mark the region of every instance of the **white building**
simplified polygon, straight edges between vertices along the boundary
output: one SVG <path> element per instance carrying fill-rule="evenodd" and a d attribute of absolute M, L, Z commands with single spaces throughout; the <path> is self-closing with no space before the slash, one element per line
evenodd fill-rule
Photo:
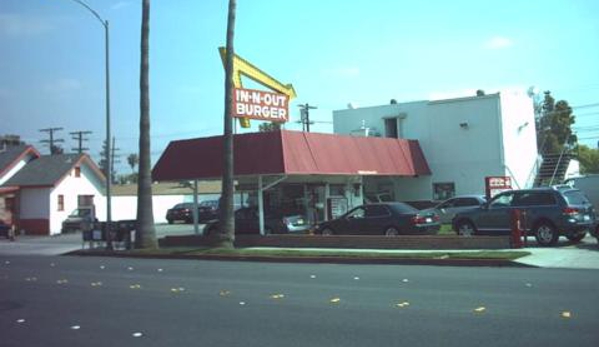
<path fill-rule="evenodd" d="M 360 135 L 367 131 L 385 137 L 389 137 L 418 140 L 432 172 L 432 176 L 386 179 L 374 178 L 365 183 L 365 189 L 371 193 L 388 191 L 393 194 L 395 199 L 407 201 L 413 200 L 444 199 L 454 195 L 485 193 L 485 176 L 508 176 L 512 178 L 512 188 L 531 187 L 535 179 L 538 158 L 533 103 L 525 92 L 503 92 L 495 94 L 436 101 L 420 101 L 405 103 L 395 103 L 379 106 L 333 111 L 334 133 Z"/>
<path fill-rule="evenodd" d="M 52 235 L 61 233 L 62 221 L 75 209 L 80 206 L 96 205 L 96 215 L 101 219 L 106 215 L 104 191 L 104 176 L 94 162 L 85 154 L 44 155 L 29 162 L 4 183 L 1 188 L 15 190 L 14 204 L 11 209 L 12 219 L 18 230 L 30 235 Z"/>

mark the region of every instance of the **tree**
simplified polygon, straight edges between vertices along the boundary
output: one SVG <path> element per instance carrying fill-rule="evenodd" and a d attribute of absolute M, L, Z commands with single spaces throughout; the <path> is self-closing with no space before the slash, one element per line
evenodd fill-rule
<path fill-rule="evenodd" d="M 281 123 L 270 122 L 266 122 L 259 125 L 259 131 L 262 132 L 268 132 L 277 131 L 281 129 Z"/>
<path fill-rule="evenodd" d="M 135 168 L 138 164 L 139 162 L 139 158 L 137 154 L 136 153 L 132 153 L 127 157 L 127 161 L 132 170 L 132 173 L 135 173 Z"/>
<path fill-rule="evenodd" d="M 581 174 L 595 174 L 599 173 L 599 150 L 590 148 L 584 145 L 580 145 L 576 148 L 578 153 L 577 158 L 580 163 L 580 168 Z"/>
<path fill-rule="evenodd" d="M 150 21 L 150 0 L 143 0 L 142 5 L 141 48 L 140 81 L 140 128 L 139 151 L 138 205 L 137 210 L 137 224 L 136 229 L 138 233 L 138 245 L 144 248 L 157 248 L 156 230 L 154 224 L 152 198 L 150 147 L 150 109 L 149 86 L 149 43 Z"/>
<path fill-rule="evenodd" d="M 106 152 L 107 150 L 106 140 L 104 140 L 102 145 L 102 149 L 100 153 L 100 157 L 99 166 L 102 172 L 105 176 L 105 177 L 109 177 L 107 170 Z M 111 183 L 115 183 L 117 175 L 116 174 L 116 170 L 114 165 L 111 165 L 111 173 L 110 175 Z M 111 159 L 114 163 L 114 159 L 112 155 Z"/>
<path fill-rule="evenodd" d="M 233 125 L 232 109 L 233 99 L 233 78 L 234 34 L 236 10 L 236 0 L 229 0 L 226 41 L 225 74 L 225 99 L 223 149 L 224 155 L 223 166 L 222 189 L 219 212 L 220 231 L 215 236 L 214 244 L 216 247 L 233 248 L 235 235 L 234 204 L 234 178 Z"/>
<path fill-rule="evenodd" d="M 540 107 L 540 116 L 537 122 L 537 141 L 538 149 L 541 154 L 552 154 L 561 153 L 564 149 L 569 149 L 577 143 L 577 138 L 572 132 L 571 127 L 575 122 L 575 117 L 572 113 L 572 109 L 566 100 L 561 100 L 556 103 L 554 98 L 551 96 L 550 91 L 546 91 L 544 99 Z"/>

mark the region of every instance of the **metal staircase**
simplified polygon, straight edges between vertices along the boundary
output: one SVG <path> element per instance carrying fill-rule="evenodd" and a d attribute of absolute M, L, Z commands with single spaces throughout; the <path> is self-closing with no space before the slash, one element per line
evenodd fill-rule
<path fill-rule="evenodd" d="M 535 179 L 534 185 L 535 187 L 559 184 L 563 181 L 570 162 L 575 157 L 571 154 L 563 152 L 562 153 L 548 154 L 543 154 L 543 160 Z"/>

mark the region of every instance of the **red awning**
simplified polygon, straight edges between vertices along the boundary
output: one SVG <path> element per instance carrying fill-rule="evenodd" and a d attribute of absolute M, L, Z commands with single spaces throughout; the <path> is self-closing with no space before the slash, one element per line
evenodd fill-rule
<path fill-rule="evenodd" d="M 235 176 L 279 174 L 296 175 L 365 175 L 404 176 L 431 175 L 430 170 L 418 141 L 386 138 L 359 137 L 331 134 L 310 133 L 284 130 L 283 131 L 241 134 L 234 136 L 234 166 Z M 222 176 L 223 156 L 223 136 L 174 141 L 171 142 L 154 167 L 152 175 L 154 181 L 169 181 L 218 178 Z"/>

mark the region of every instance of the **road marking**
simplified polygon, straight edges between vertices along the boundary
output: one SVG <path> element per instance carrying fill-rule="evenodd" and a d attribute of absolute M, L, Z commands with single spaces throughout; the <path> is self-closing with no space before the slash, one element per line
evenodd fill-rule
<path fill-rule="evenodd" d="M 338 304 L 341 300 L 340 298 L 336 297 L 331 299 L 330 298 L 330 303 L 333 304 Z"/>
<path fill-rule="evenodd" d="M 561 313 L 562 318 L 571 318 L 572 314 L 571 316 L 571 312 L 567 311 L 565 311 Z"/>
<path fill-rule="evenodd" d="M 269 296 L 271 297 L 269 298 L 277 300 L 280 299 L 282 299 L 286 296 L 283 294 L 273 294 Z"/>
<path fill-rule="evenodd" d="M 16 322 L 20 324 L 24 323 L 25 321 L 25 319 L 18 319 Z"/>
<path fill-rule="evenodd" d="M 315 279 L 316 277 L 316 275 L 311 275 L 310 277 L 311 279 Z"/>
<path fill-rule="evenodd" d="M 354 280 L 360 280 L 360 277 L 356 276 L 355 275 Z"/>
<path fill-rule="evenodd" d="M 482 313 L 486 311 L 486 308 L 481 306 L 482 307 L 479 307 L 475 309 L 474 310 L 475 313 Z"/>
<path fill-rule="evenodd" d="M 396 307 L 400 308 L 404 308 L 409 306 L 410 304 L 409 302 L 405 301 L 404 302 L 398 303 L 395 304 Z"/>
<path fill-rule="evenodd" d="M 71 326 L 70 329 L 75 330 L 79 330 L 81 327 L 78 325 L 73 325 L 75 326 Z"/>
<path fill-rule="evenodd" d="M 141 289 L 141 285 L 139 284 L 133 284 L 129 286 L 131 290 L 132 289 Z"/>
<path fill-rule="evenodd" d="M 243 306 L 247 304 L 246 303 L 242 301 L 238 303 L 240 304 L 239 305 Z"/>
<path fill-rule="evenodd" d="M 59 279 L 61 280 L 57 280 L 56 283 L 59 284 L 64 284 L 68 283 L 68 280 L 66 279 Z"/>
<path fill-rule="evenodd" d="M 228 296 L 232 293 L 228 290 L 220 290 L 219 292 L 219 296 L 224 297 Z"/>
<path fill-rule="evenodd" d="M 163 269 L 162 268 L 158 268 L 157 271 L 159 272 L 163 272 Z"/>
<path fill-rule="evenodd" d="M 403 279 L 402 281 L 403 283 L 407 283 L 410 281 L 407 279 Z"/>
<path fill-rule="evenodd" d="M 144 335 L 140 332 L 136 332 L 132 334 L 133 337 L 138 338 L 143 336 Z"/>

